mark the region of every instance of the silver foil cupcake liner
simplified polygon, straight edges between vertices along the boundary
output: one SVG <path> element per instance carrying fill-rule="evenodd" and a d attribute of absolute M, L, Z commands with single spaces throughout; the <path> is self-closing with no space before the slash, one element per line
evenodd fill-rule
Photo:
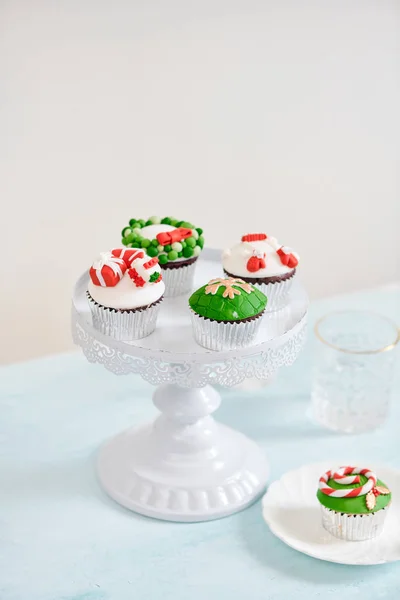
<path fill-rule="evenodd" d="M 324 528 L 333 536 L 340 539 L 350 541 L 363 541 L 372 539 L 380 535 L 384 527 L 384 523 L 389 507 L 379 510 L 374 513 L 360 514 L 355 514 L 340 513 L 329 509 L 321 505 L 322 515 L 322 523 Z"/>
<path fill-rule="evenodd" d="M 296 276 L 296 270 L 291 277 L 287 279 L 273 283 L 252 283 L 250 278 L 246 278 L 252 285 L 261 291 L 266 295 L 268 300 L 266 308 L 266 312 L 271 312 L 279 310 L 285 307 L 288 303 L 290 291 Z M 231 276 L 225 271 L 224 271 L 227 276 Z"/>
<path fill-rule="evenodd" d="M 94 301 L 88 291 L 87 296 L 92 315 L 92 320 L 94 328 L 104 334 L 110 336 L 119 341 L 134 341 L 146 337 L 152 333 L 156 326 L 157 318 L 162 302 L 162 297 L 156 302 L 150 306 L 131 310 L 121 310 L 109 308 L 103 306 Z"/>
<path fill-rule="evenodd" d="M 268 300 L 266 310 L 268 312 L 275 311 L 283 308 L 288 304 L 289 294 L 296 276 L 295 274 L 288 279 L 278 282 L 265 284 L 265 283 L 260 284 L 258 283 L 252 284 L 266 295 Z"/>
<path fill-rule="evenodd" d="M 167 297 L 175 297 L 192 291 L 194 283 L 194 277 L 197 261 L 196 259 L 193 263 L 177 268 L 162 268 L 162 277 L 165 284 L 165 291 L 164 295 Z"/>
<path fill-rule="evenodd" d="M 207 319 L 191 311 L 191 315 L 194 337 L 198 344 L 208 349 L 218 351 L 234 349 L 251 345 L 256 336 L 258 328 L 261 325 L 263 313 L 248 321 L 234 322 L 224 322 Z"/>

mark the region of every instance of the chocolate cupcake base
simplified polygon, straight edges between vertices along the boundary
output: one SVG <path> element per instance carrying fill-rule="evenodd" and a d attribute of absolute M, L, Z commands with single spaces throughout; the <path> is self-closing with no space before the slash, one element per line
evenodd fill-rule
<path fill-rule="evenodd" d="M 266 295 L 268 300 L 266 311 L 270 312 L 282 309 L 287 305 L 291 288 L 295 279 L 296 269 L 294 269 L 288 273 L 280 276 L 275 276 L 263 278 L 237 276 L 228 272 L 224 268 L 224 273 L 229 277 L 240 277 L 244 282 L 250 283 L 256 287 Z"/>
<path fill-rule="evenodd" d="M 197 256 L 186 260 L 170 262 L 160 266 L 162 271 L 162 277 L 166 287 L 165 292 L 165 297 L 175 297 L 190 292 L 193 288 L 194 275 L 197 261 Z"/>
<path fill-rule="evenodd" d="M 110 336 L 119 341 L 134 341 L 146 337 L 152 333 L 156 327 L 157 317 L 163 299 L 163 295 L 155 302 L 149 305 L 133 309 L 118 309 L 102 306 L 93 299 L 88 291 L 87 296 L 92 315 L 93 327 L 105 335 Z"/>

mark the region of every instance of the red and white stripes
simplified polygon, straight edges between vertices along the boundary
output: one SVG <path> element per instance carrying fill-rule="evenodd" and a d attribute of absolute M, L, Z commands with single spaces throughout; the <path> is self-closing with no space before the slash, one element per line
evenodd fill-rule
<path fill-rule="evenodd" d="M 102 287 L 114 287 L 120 282 L 127 270 L 130 277 L 137 287 L 142 287 L 149 283 L 158 283 L 162 278 L 161 273 L 158 272 L 157 267 L 159 261 L 157 257 L 150 257 L 141 249 L 118 248 L 105 253 L 101 253 L 99 258 L 94 262 L 89 272 L 93 284 Z M 158 276 L 154 276 L 151 280 L 150 279 L 156 271 Z"/>
<path fill-rule="evenodd" d="M 145 254 L 143 250 L 123 248 L 119 248 L 117 249 L 113 249 L 111 252 L 113 256 L 118 257 L 123 260 L 128 268 L 130 267 L 133 261 L 139 258 L 144 258 Z"/>
<path fill-rule="evenodd" d="M 113 287 L 121 280 L 127 268 L 126 264 L 122 258 L 116 257 L 110 252 L 102 252 L 97 260 L 95 260 L 89 272 L 92 282 L 96 285 L 103 287 Z"/>
<path fill-rule="evenodd" d="M 377 480 L 376 474 L 366 468 L 350 467 L 340 467 L 337 471 L 328 471 L 319 478 L 319 488 L 321 492 L 332 497 L 342 498 L 362 496 L 367 494 L 376 486 Z M 365 475 L 368 479 L 364 485 L 350 489 L 335 489 L 328 485 L 328 481 L 331 479 L 337 483 L 343 485 L 360 483 L 360 479 L 359 475 Z"/>

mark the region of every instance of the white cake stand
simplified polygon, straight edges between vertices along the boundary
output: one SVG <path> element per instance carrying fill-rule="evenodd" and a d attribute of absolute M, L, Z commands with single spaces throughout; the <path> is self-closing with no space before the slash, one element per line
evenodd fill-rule
<path fill-rule="evenodd" d="M 288 307 L 265 317 L 254 345 L 240 350 L 217 352 L 209 351 L 197 345 L 192 336 L 187 296 L 164 299 L 156 331 L 147 338 L 129 343 L 119 342 L 98 332 L 93 328 L 86 296 L 88 277 L 86 272 L 78 281 L 74 290 L 72 312 L 72 329 L 75 343 L 81 346 L 86 357 L 92 363 L 100 363 L 117 375 L 133 373 L 158 386 L 153 395 L 153 402 L 162 413 L 153 423 L 125 431 L 107 442 L 100 451 L 98 461 L 98 475 L 102 486 L 111 497 L 124 506 L 143 515 L 166 520 L 192 522 L 221 518 L 245 508 L 261 495 L 265 488 L 269 471 L 268 463 L 261 449 L 242 434 L 216 422 L 211 415 L 218 408 L 221 398 L 213 385 L 234 386 L 249 378 L 268 379 L 281 367 L 294 362 L 305 341 L 308 300 L 302 287 L 296 283 Z M 219 251 L 206 249 L 199 260 L 196 272 L 195 287 L 199 287 L 212 278 L 222 275 Z"/>

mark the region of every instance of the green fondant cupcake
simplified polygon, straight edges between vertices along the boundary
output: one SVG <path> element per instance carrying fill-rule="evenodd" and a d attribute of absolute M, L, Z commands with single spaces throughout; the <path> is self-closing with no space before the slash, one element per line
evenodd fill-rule
<path fill-rule="evenodd" d="M 322 523 L 325 529 L 335 537 L 350 541 L 361 541 L 371 539 L 377 536 L 382 532 L 388 508 L 391 502 L 391 492 L 383 482 L 370 470 L 366 468 L 350 467 L 342 467 L 335 471 L 331 470 L 320 477 L 317 497 L 321 505 L 322 515 Z"/>
<path fill-rule="evenodd" d="M 197 342 L 202 346 L 212 350 L 219 350 L 232 349 L 250 345 L 254 340 L 267 304 L 267 298 L 260 290 L 238 278 L 216 278 L 193 293 L 189 299 L 194 335 Z"/>
<path fill-rule="evenodd" d="M 122 243 L 126 246 L 132 248 L 143 248 L 149 256 L 158 258 L 166 288 L 165 296 L 177 296 L 189 292 L 193 287 L 193 281 L 197 258 L 200 254 L 204 246 L 203 230 L 194 226 L 192 223 L 170 217 L 161 218 L 153 215 L 148 219 L 131 219 L 128 226 L 122 230 Z"/>

